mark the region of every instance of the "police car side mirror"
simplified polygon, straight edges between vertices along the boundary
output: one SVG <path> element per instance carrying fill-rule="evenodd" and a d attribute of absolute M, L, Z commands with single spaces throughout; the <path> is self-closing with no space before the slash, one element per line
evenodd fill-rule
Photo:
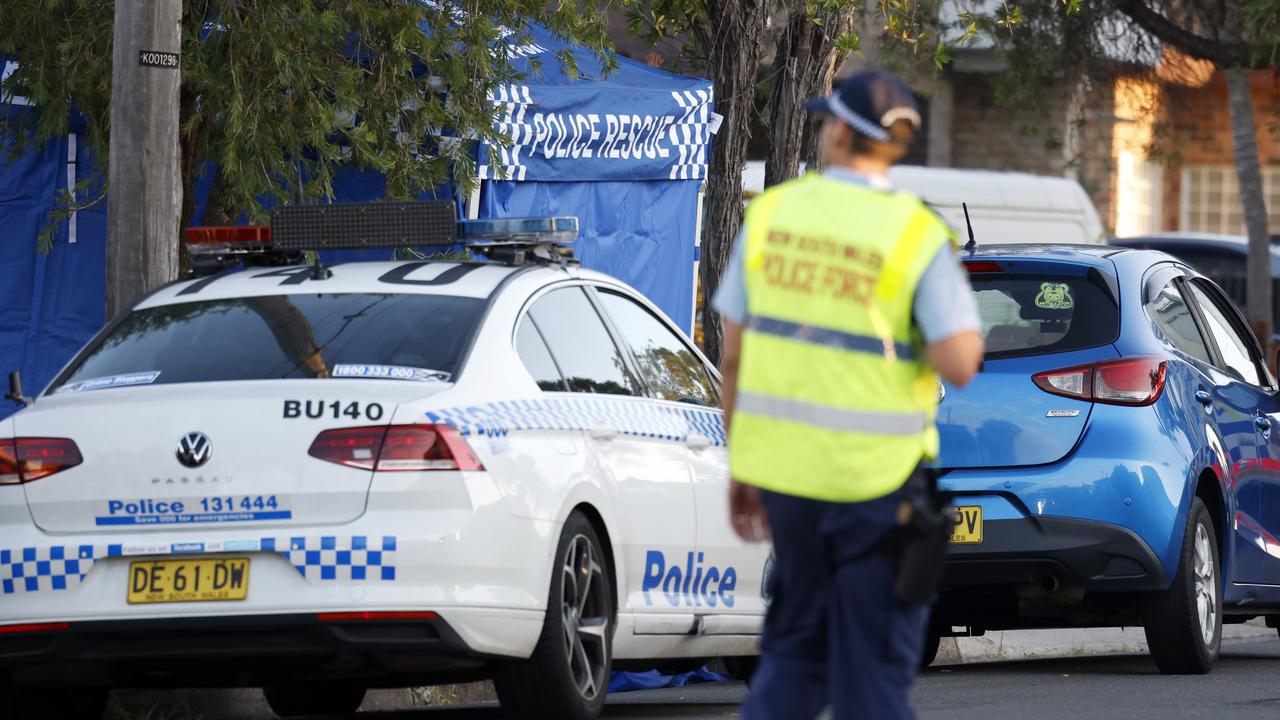
<path fill-rule="evenodd" d="M 9 392 L 4 398 L 11 400 L 22 407 L 28 406 L 32 400 L 24 395 L 22 385 L 21 376 L 19 371 L 12 371 L 9 375 Z"/>

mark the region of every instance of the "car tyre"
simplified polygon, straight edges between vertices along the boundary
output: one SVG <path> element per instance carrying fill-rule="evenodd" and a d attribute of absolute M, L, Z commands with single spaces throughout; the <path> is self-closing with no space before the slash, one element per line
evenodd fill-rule
<path fill-rule="evenodd" d="M 338 685 L 290 685 L 264 687 L 263 692 L 267 702 L 273 712 L 280 717 L 295 717 L 317 715 L 348 715 L 356 712 L 363 702 L 367 689 L 358 686 Z"/>
<path fill-rule="evenodd" d="M 1157 668 L 1164 674 L 1203 674 L 1211 670 L 1218 656 L 1222 631 L 1221 583 L 1217 537 L 1209 511 L 1201 499 L 1193 498 L 1172 587 L 1144 595 L 1141 604 L 1141 613 L 1148 645 Z"/>
<path fill-rule="evenodd" d="M 557 546 L 543 631 L 529 660 L 506 662 L 495 669 L 494 685 L 505 716 L 522 720 L 591 720 L 601 713 L 607 692 L 611 665 L 615 607 L 609 562 L 594 528 L 582 513 L 574 512 L 566 521 Z"/>

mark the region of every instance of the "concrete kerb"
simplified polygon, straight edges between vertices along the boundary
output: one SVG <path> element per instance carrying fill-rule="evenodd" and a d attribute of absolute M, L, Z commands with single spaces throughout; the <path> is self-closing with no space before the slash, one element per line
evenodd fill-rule
<path fill-rule="evenodd" d="M 933 667 L 958 664 L 1042 658 L 1141 653 L 1148 652 L 1143 628 L 1109 628 L 1030 630 L 992 632 L 980 637 L 944 638 Z M 1261 619 L 1256 619 L 1244 624 L 1226 625 L 1223 629 L 1223 645 L 1232 644 L 1276 637 L 1276 629 L 1266 628 Z"/>

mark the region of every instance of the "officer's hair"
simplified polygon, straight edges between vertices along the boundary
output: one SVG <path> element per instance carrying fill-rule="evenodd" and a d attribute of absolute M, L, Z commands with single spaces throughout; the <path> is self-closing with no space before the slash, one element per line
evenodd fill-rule
<path fill-rule="evenodd" d="M 915 136 L 915 130 L 911 123 L 905 118 L 894 122 L 888 130 L 891 140 L 887 141 L 874 140 L 856 131 L 852 132 L 851 150 L 853 154 L 867 156 L 891 163 L 899 161 L 906 155 Z"/>

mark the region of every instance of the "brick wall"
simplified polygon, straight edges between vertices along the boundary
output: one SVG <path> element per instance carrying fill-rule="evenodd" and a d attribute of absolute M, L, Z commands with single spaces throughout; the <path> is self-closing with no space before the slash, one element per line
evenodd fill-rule
<path fill-rule="evenodd" d="M 951 164 L 955 167 L 1061 175 L 1066 165 L 1063 156 L 1063 140 L 1067 110 L 1067 93 L 1046 93 L 1045 107 L 1037 109 L 1023 109 L 998 107 L 987 74 L 957 73 L 952 76 L 953 122 Z"/>
<path fill-rule="evenodd" d="M 1206 164 L 1234 166 L 1234 146 L 1231 134 L 1231 120 L 1227 103 L 1227 91 L 1224 73 L 1218 72 L 1202 87 L 1167 87 L 1163 90 L 1160 125 L 1153 143 L 1153 154 L 1167 158 L 1163 192 L 1163 223 L 1166 230 L 1179 230 L 1182 171 L 1182 166 Z M 1280 121 L 1280 75 L 1273 71 L 1254 71 L 1251 83 L 1258 136 L 1259 161 L 1262 166 L 1280 166 L 1280 137 L 1273 126 Z"/>

